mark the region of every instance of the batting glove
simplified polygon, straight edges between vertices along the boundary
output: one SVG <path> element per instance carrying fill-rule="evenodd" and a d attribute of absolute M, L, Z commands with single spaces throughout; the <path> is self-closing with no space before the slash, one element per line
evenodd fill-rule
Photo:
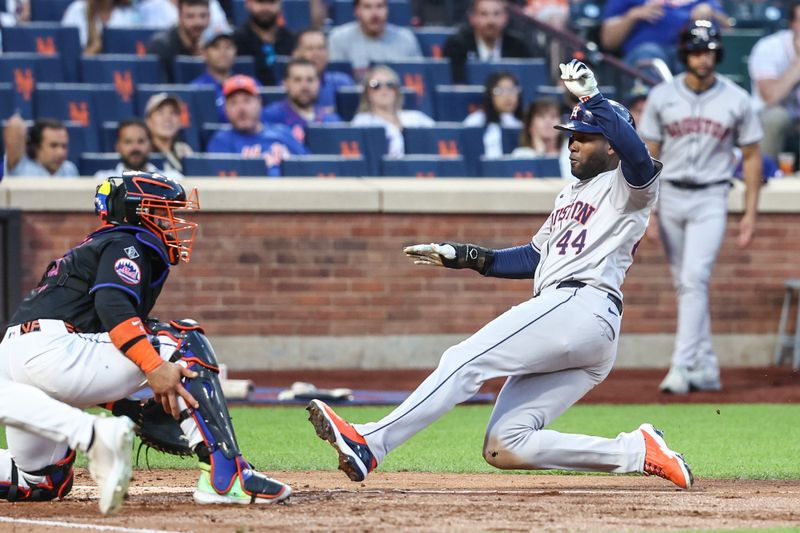
<path fill-rule="evenodd" d="M 584 102 L 599 93 L 596 79 L 593 73 L 586 64 L 576 59 L 572 59 L 569 63 L 559 65 L 561 72 L 561 77 L 566 88 L 582 102 Z"/>
<path fill-rule="evenodd" d="M 414 245 L 404 248 L 405 254 L 414 259 L 415 264 L 438 266 L 457 269 L 469 268 L 484 274 L 491 265 L 493 258 L 493 251 L 473 244 L 464 244 L 452 242 L 446 242 L 439 244 L 434 243 Z"/>

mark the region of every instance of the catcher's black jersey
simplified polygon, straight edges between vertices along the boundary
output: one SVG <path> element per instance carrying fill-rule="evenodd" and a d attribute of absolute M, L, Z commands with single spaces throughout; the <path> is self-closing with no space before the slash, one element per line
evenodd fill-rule
<path fill-rule="evenodd" d="M 58 319 L 69 323 L 82 332 L 93 333 L 106 331 L 95 308 L 94 294 L 100 289 L 109 288 L 119 290 L 128 295 L 139 317 L 146 318 L 153 307 L 169 272 L 169 263 L 164 245 L 159 238 L 145 228 L 130 226 L 106 226 L 92 233 L 80 244 L 49 264 L 39 284 L 20 305 L 9 324 L 14 325 L 37 319 Z"/>

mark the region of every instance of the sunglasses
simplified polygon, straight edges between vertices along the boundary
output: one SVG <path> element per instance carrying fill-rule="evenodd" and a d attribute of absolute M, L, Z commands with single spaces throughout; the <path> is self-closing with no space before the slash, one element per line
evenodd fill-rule
<path fill-rule="evenodd" d="M 496 87 L 492 89 L 492 94 L 495 96 L 514 96 L 520 94 L 520 89 L 517 87 Z"/>
<path fill-rule="evenodd" d="M 395 90 L 399 88 L 399 84 L 395 82 L 391 81 L 382 81 L 373 79 L 369 81 L 367 85 L 371 89 L 376 90 L 381 88 L 385 88 Z"/>

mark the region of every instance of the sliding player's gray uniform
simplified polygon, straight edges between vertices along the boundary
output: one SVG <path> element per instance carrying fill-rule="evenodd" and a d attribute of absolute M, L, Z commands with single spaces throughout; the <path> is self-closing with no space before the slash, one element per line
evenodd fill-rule
<path fill-rule="evenodd" d="M 717 74 L 715 84 L 700 95 L 687 88 L 684 73 L 668 82 L 662 83 L 650 92 L 638 131 L 645 140 L 661 143 L 660 157 L 664 164 L 658 211 L 659 228 L 678 294 L 678 323 L 672 365 L 697 375 L 691 382 L 701 388 L 720 388 L 718 363 L 711 344 L 708 291 L 712 269 L 724 237 L 727 214 L 727 200 L 733 168 L 733 145 L 745 146 L 760 141 L 762 130 L 756 114 L 752 111 L 748 94 L 727 78 Z"/>

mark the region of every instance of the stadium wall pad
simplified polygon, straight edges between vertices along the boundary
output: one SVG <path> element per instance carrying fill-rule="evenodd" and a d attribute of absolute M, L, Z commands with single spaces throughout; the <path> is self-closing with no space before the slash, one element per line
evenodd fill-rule
<path fill-rule="evenodd" d="M 413 265 L 402 253 L 403 245 L 451 240 L 501 247 L 527 243 L 549 213 L 556 193 L 566 184 L 560 180 L 288 179 L 273 180 L 202 178 L 186 181 L 199 188 L 202 211 L 196 216 L 201 224 L 191 262 L 175 269 L 153 314 L 163 318 L 194 317 L 206 327 L 221 359 L 233 369 L 433 367 L 444 349 L 469 335 L 509 307 L 530 296 L 531 281 L 485 279 L 470 271 L 457 272 Z M 763 189 L 756 240 L 745 250 L 737 249 L 735 239 L 744 196 L 740 183 L 731 193 L 728 231 L 714 275 L 711 291 L 713 337 L 723 366 L 769 365 L 774 350 L 785 279 L 800 277 L 800 179 L 775 180 Z M 78 242 L 98 224 L 92 212 L 93 179 L 19 179 L 0 182 L 0 206 L 23 209 L 23 290 L 34 287 L 48 262 Z M 619 366 L 668 366 L 675 323 L 675 298 L 661 243 L 643 240 L 625 284 L 625 309 L 618 361 Z"/>

